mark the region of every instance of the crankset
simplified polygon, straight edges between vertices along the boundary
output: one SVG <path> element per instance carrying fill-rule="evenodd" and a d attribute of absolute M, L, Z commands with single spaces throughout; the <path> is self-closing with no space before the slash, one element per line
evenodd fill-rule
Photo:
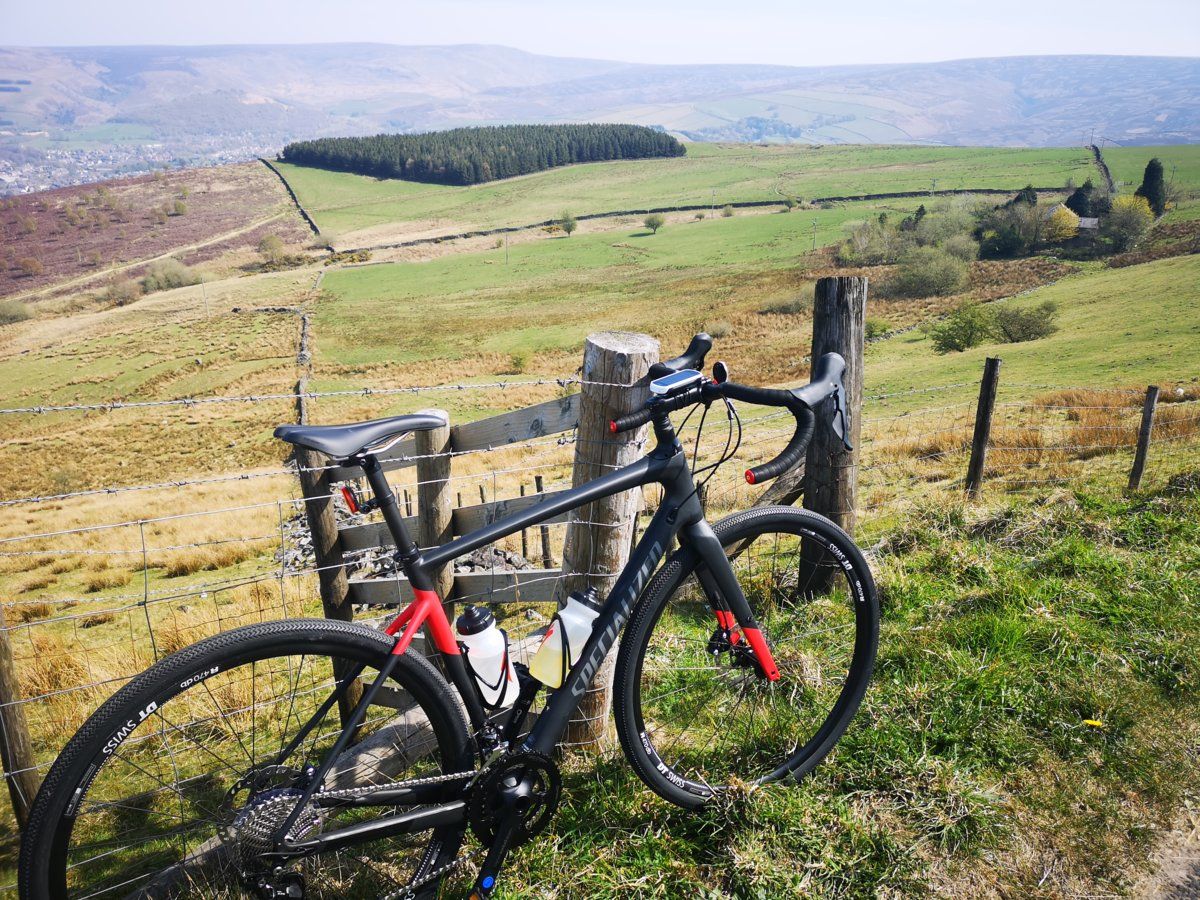
<path fill-rule="evenodd" d="M 510 843 L 511 847 L 522 845 L 543 831 L 553 818 L 561 795 L 561 778 L 557 765 L 547 756 L 531 751 L 515 751 L 495 762 L 472 787 L 467 802 L 468 821 L 475 836 L 487 847 L 496 839 L 501 821 L 514 812 L 518 818 Z"/>

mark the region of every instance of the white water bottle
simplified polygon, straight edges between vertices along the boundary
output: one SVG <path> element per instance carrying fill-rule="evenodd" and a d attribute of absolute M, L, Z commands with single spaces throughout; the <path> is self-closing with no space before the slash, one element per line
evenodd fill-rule
<path fill-rule="evenodd" d="M 464 655 L 466 664 L 479 686 L 484 704 L 492 708 L 508 707 L 515 701 L 519 688 L 515 671 L 509 656 L 507 634 L 497 626 L 493 615 L 489 609 L 467 605 L 455 623 L 456 639 Z"/>
<path fill-rule="evenodd" d="M 568 596 L 566 604 L 555 614 L 540 646 L 530 661 L 530 674 L 551 689 L 562 687 L 567 672 L 577 662 L 590 635 L 601 607 L 596 590 L 590 586 L 584 593 L 574 592 Z"/>

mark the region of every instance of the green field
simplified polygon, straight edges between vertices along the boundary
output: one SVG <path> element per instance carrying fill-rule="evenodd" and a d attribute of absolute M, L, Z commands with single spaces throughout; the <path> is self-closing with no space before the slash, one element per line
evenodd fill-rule
<path fill-rule="evenodd" d="M 869 347 L 865 374 L 871 392 L 891 392 L 977 380 L 986 356 L 999 356 L 1003 358 L 1002 381 L 1034 385 L 1089 385 L 1096 386 L 1195 383 L 1200 379 L 1200 311 L 1195 302 L 1196 285 L 1200 283 L 1200 257 L 1190 255 L 1115 270 L 1105 269 L 1075 276 L 1006 302 L 1026 308 L 1051 300 L 1058 304 L 1060 332 L 1044 339 L 1018 344 L 986 344 L 963 352 L 937 356 L 929 342 L 919 331 L 900 335 Z"/>
<path fill-rule="evenodd" d="M 432 228 L 444 233 L 503 226 L 524 225 L 552 218 L 567 208 L 578 214 L 670 206 L 782 199 L 788 195 L 797 199 L 933 189 L 1018 189 L 1026 185 L 1060 186 L 1072 177 L 1077 183 L 1096 173 L 1088 153 L 1081 148 L 1035 149 L 836 145 L 823 147 L 689 144 L 687 156 L 674 159 L 584 164 L 471 187 L 438 186 L 346 174 L 280 164 L 280 169 L 326 237 L 348 243 L 351 234 L 391 223 L 407 223 L 408 229 L 396 228 L 393 238 Z"/>
<path fill-rule="evenodd" d="M 577 349 L 588 332 L 600 328 L 636 328 L 660 334 L 663 325 L 707 317 L 718 320 L 773 299 L 769 294 L 721 303 L 722 292 L 729 293 L 728 276 L 740 272 L 764 273 L 794 266 L 801 255 L 812 247 L 814 221 L 818 246 L 839 240 L 847 221 L 875 215 L 886 208 L 895 216 L 914 208 L 915 200 L 886 204 L 844 204 L 832 209 L 718 218 L 670 224 L 653 236 L 645 229 L 548 238 L 510 247 L 506 266 L 504 249 L 450 256 L 426 262 L 385 264 L 330 271 L 323 284 L 339 301 L 321 305 L 317 312 L 321 361 L 342 365 L 455 358 L 480 353 Z M 683 281 L 695 284 L 689 296 L 678 296 L 670 285 Z M 795 285 L 786 290 L 795 297 Z"/>
<path fill-rule="evenodd" d="M 1124 182 L 1123 190 L 1132 192 L 1141 182 L 1145 167 L 1151 158 L 1158 157 L 1163 164 L 1165 178 L 1169 185 L 1174 181 L 1176 188 L 1193 195 L 1200 190 L 1200 145 L 1172 145 L 1164 146 L 1109 147 L 1101 150 L 1115 182 Z"/>

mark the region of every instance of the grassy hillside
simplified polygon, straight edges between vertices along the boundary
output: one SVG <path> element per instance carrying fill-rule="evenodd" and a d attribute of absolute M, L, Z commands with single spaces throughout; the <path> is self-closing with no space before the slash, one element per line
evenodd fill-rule
<path fill-rule="evenodd" d="M 1157 157 L 1163 162 L 1165 179 L 1170 184 L 1173 178 L 1177 188 L 1190 193 L 1200 192 L 1200 145 L 1171 145 L 1167 146 L 1108 147 L 1101 151 L 1114 180 L 1123 183 L 1128 191 L 1135 190 L 1141 182 L 1146 164 L 1152 158 Z"/>
<path fill-rule="evenodd" d="M 740 144 L 689 144 L 687 156 L 677 159 L 587 164 L 481 186 L 458 188 L 370 178 L 285 165 L 280 168 L 325 235 L 345 244 L 379 242 L 426 234 L 525 224 L 552 218 L 567 207 L 577 214 L 665 206 L 782 199 L 787 195 L 799 199 L 897 191 L 971 188 L 1018 189 L 1027 184 L 1058 186 L 1073 178 L 1080 183 L 1095 171 L 1084 149 L 1023 149 L 896 146 L 763 146 Z"/>

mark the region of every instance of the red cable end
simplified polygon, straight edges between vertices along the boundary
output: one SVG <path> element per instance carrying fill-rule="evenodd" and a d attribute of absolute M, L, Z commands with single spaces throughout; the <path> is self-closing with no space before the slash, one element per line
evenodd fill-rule
<path fill-rule="evenodd" d="M 610 433 L 615 434 L 618 432 L 617 424 L 616 420 L 610 420 L 609 427 Z"/>
<path fill-rule="evenodd" d="M 745 479 L 748 484 L 753 485 L 757 483 L 752 470 L 748 469 L 745 473 Z"/>

